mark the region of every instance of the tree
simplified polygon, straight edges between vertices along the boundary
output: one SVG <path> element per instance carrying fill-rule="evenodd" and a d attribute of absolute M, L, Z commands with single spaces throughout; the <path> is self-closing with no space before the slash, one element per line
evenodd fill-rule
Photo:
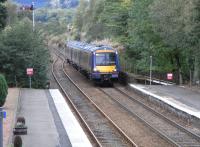
<path fill-rule="evenodd" d="M 7 1 L 5 0 L 0 0 L 0 30 L 4 28 L 6 25 L 7 11 L 5 5 L 3 5 L 3 2 Z"/>
<path fill-rule="evenodd" d="M 120 42 L 125 43 L 127 39 L 128 35 L 128 29 L 127 31 L 128 25 L 129 11 L 131 8 L 132 1 L 130 0 L 106 0 L 102 3 L 104 4 L 104 8 L 102 13 L 100 13 L 99 20 L 104 26 L 104 36 L 110 38 L 114 38 L 118 40 Z"/>
<path fill-rule="evenodd" d="M 0 45 L 1 50 L 0 51 L 0 71 L 5 74 L 9 85 L 14 85 L 18 84 L 18 86 L 24 87 L 28 86 L 28 77 L 26 74 L 26 68 L 32 67 L 34 70 L 34 74 L 32 78 L 33 79 L 32 86 L 36 88 L 42 87 L 46 87 L 45 86 L 47 79 L 47 71 L 49 60 L 49 54 L 48 50 L 45 46 L 43 40 L 44 40 L 39 34 L 39 32 L 35 31 L 36 32 L 32 32 L 32 24 L 30 20 L 26 18 L 19 22 L 10 26 L 5 28 L 5 29 L 0 37 L 1 42 Z"/>
<path fill-rule="evenodd" d="M 7 83 L 4 76 L 1 74 L 0 75 L 0 106 L 1 108 L 4 104 L 6 99 L 7 93 L 8 95 L 8 88 Z"/>
<path fill-rule="evenodd" d="M 85 17 L 85 13 L 88 3 L 88 2 L 84 0 L 80 0 L 79 7 L 78 6 L 77 11 L 75 15 L 74 23 L 75 29 L 76 27 L 75 34 L 75 38 L 76 40 L 80 40 L 81 39 L 81 35 L 83 30 L 84 21 Z"/>
<path fill-rule="evenodd" d="M 149 57 L 153 55 L 153 71 L 165 74 L 168 72 L 173 72 L 177 78 L 175 82 L 182 84 L 189 79 L 191 70 L 193 74 L 193 81 L 200 81 L 200 47 L 199 49 L 200 19 L 200 0 L 122 0 L 89 0 L 91 1 L 81 0 L 81 1 L 75 20 L 76 39 L 91 41 L 99 39 L 99 40 L 107 38 L 120 42 L 126 49 L 125 60 L 131 61 L 130 63 L 138 70 L 144 72 L 149 72 Z"/>
<path fill-rule="evenodd" d="M 88 1 L 84 0 L 81 0 L 75 17 L 75 25 L 77 35 L 77 39 L 82 39 L 89 41 L 96 40 L 100 40 L 105 38 L 109 38 L 117 40 L 120 42 L 124 43 L 127 39 L 128 35 L 127 26 L 128 28 L 128 15 L 130 7 L 132 1 L 130 0 L 92 0 Z"/>
<path fill-rule="evenodd" d="M 17 5 L 12 3 L 13 2 L 8 1 L 6 4 L 7 12 L 7 25 L 9 25 L 13 24 L 18 20 L 17 13 Z"/>
<path fill-rule="evenodd" d="M 104 25 L 100 20 L 100 16 L 103 12 L 104 6 L 104 0 L 100 0 L 96 1 L 97 0 L 93 0 L 89 1 L 89 4 L 85 12 L 85 20 L 83 26 L 83 30 L 85 33 L 84 39 L 85 37 L 87 41 L 90 41 L 99 39 L 99 40 L 104 38 Z"/>
<path fill-rule="evenodd" d="M 150 17 L 151 17 L 154 24 L 153 26 L 155 33 L 159 35 L 162 39 L 166 46 L 168 46 L 168 52 L 170 56 L 172 62 L 176 68 L 179 74 L 179 83 L 182 84 L 183 82 L 183 76 L 187 76 L 189 72 L 190 65 L 189 61 L 193 61 L 194 56 L 195 57 L 195 61 L 197 65 L 195 69 L 195 74 L 196 72 L 199 77 L 199 55 L 197 58 L 196 54 L 199 52 L 195 52 L 198 50 L 199 46 L 198 35 L 197 35 L 199 31 L 198 32 L 197 25 L 199 28 L 199 21 L 194 19 L 195 17 L 197 18 L 195 11 L 194 13 L 194 8 L 198 6 L 197 1 L 195 0 L 167 0 L 169 1 L 161 0 L 154 0 L 154 2 L 151 6 L 150 11 Z"/>
<path fill-rule="evenodd" d="M 193 83 L 199 82 L 200 80 L 200 47 L 199 49 L 200 43 L 199 39 L 200 37 L 200 1 L 198 0 L 193 0 L 192 2 L 193 5 L 192 10 L 193 14 L 190 18 L 190 23 L 192 27 L 190 28 L 192 28 L 188 35 L 188 41 L 191 47 L 192 55 L 190 58 L 191 63 L 189 63 L 190 69 L 192 69 L 194 70 L 193 75 Z"/>
<path fill-rule="evenodd" d="M 149 56 L 153 56 L 154 59 L 158 59 L 157 55 L 156 54 L 156 49 L 160 47 L 161 45 L 161 41 L 159 37 L 154 32 L 152 27 L 153 25 L 150 19 L 149 14 L 149 7 L 152 3 L 153 0 L 134 0 L 132 4 L 131 3 L 131 8 L 129 12 L 128 25 L 128 40 L 126 44 L 126 48 L 127 48 L 126 52 L 127 56 L 131 59 L 134 64 L 135 68 L 141 71 L 145 72 L 149 70 Z"/>

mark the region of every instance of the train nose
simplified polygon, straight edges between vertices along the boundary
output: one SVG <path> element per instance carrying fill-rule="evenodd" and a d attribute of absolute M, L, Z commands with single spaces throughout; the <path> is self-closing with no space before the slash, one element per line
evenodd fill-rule
<path fill-rule="evenodd" d="M 116 66 L 96 66 L 96 68 L 99 72 L 106 73 L 110 73 L 116 70 Z"/>
<path fill-rule="evenodd" d="M 101 75 L 101 80 L 105 81 L 110 80 L 112 76 L 110 75 L 112 74 L 104 74 L 106 75 Z"/>

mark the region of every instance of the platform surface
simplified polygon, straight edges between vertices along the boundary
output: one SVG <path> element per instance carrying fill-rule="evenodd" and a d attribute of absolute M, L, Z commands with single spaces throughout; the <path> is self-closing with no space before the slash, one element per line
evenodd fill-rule
<path fill-rule="evenodd" d="M 21 135 L 23 144 L 24 147 L 61 147 L 58 130 L 57 130 L 53 116 L 49 107 L 49 104 L 48 99 L 51 97 L 48 97 L 45 91 L 46 90 L 25 89 L 21 89 L 21 93 L 19 102 L 18 107 L 17 116 L 22 116 L 25 118 L 26 122 L 26 126 L 28 127 L 28 131 L 27 135 Z"/>
<path fill-rule="evenodd" d="M 56 107 L 59 115 L 63 123 L 65 129 L 68 134 L 72 147 L 92 147 L 92 146 L 83 130 L 75 117 L 69 107 L 64 98 L 59 91 L 60 90 L 54 89 L 53 89 L 49 91 L 51 94 Z"/>
<path fill-rule="evenodd" d="M 64 98 L 58 89 L 45 90 L 27 89 L 21 89 L 21 93 L 19 97 L 19 101 L 17 111 L 17 117 L 24 117 L 26 121 L 27 131 L 27 135 L 21 135 L 23 144 L 24 147 L 92 147 L 90 142 L 82 128 L 70 109 Z"/>
<path fill-rule="evenodd" d="M 170 105 L 171 106 L 176 108 L 182 111 L 198 118 L 200 118 L 200 94 L 199 92 L 190 90 L 190 89 L 174 85 L 149 85 L 133 84 L 129 84 L 131 87 L 141 92 L 151 96 L 160 100 Z"/>

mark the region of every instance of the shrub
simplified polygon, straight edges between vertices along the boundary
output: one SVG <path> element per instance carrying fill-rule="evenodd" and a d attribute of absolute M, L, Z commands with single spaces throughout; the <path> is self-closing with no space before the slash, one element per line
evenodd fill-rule
<path fill-rule="evenodd" d="M 22 140 L 20 136 L 15 136 L 14 141 L 14 147 L 22 147 Z"/>
<path fill-rule="evenodd" d="M 0 107 L 4 105 L 6 98 L 6 97 L 8 93 L 8 88 L 7 83 L 4 76 L 0 74 Z"/>

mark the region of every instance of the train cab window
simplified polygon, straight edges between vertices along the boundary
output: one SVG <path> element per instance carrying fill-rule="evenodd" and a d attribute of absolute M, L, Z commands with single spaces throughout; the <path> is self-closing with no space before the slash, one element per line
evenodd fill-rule
<path fill-rule="evenodd" d="M 96 65 L 99 66 L 104 66 L 115 65 L 116 56 L 115 53 L 96 53 Z"/>

